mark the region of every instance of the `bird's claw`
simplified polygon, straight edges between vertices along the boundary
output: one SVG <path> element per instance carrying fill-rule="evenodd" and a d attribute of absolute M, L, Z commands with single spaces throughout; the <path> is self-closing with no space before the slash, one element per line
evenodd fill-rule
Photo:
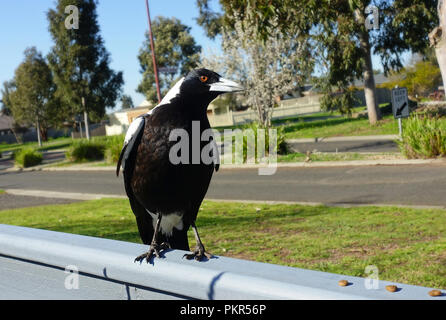
<path fill-rule="evenodd" d="M 193 253 L 184 255 L 183 258 L 185 257 L 189 260 L 194 259 L 198 261 L 201 261 L 205 256 L 207 259 L 211 259 L 213 256 L 213 255 L 205 251 L 205 250 L 204 246 L 197 245 Z"/>
<path fill-rule="evenodd" d="M 163 244 L 152 243 L 150 246 L 149 251 L 135 258 L 134 262 L 141 262 L 145 259 L 148 264 L 154 253 L 157 258 L 161 258 L 160 253 L 161 250 L 169 249 L 171 248 L 169 243 L 165 242 L 161 243 Z"/>

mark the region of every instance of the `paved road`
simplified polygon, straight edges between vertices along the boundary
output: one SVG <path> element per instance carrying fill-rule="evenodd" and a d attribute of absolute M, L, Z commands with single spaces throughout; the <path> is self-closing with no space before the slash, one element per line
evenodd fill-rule
<path fill-rule="evenodd" d="M 224 169 L 215 175 L 206 198 L 221 199 L 289 201 L 310 202 L 320 202 L 328 204 L 391 204 L 437 206 L 446 206 L 446 165 L 417 165 L 317 168 L 279 168 L 276 174 L 272 176 L 257 176 L 257 169 Z M 125 195 L 121 178 L 116 178 L 112 171 L 105 172 L 40 172 L 0 173 L 0 189 L 21 189 L 44 190 L 87 193 L 114 194 Z"/>

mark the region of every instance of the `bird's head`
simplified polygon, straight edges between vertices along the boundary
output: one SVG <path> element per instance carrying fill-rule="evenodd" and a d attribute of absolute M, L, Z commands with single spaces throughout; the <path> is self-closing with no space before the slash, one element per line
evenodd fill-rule
<path fill-rule="evenodd" d="M 233 92 L 243 91 L 244 89 L 242 86 L 235 82 L 224 78 L 215 72 L 207 69 L 202 68 L 200 69 L 196 69 L 189 72 L 182 83 L 180 88 L 181 94 L 194 96 L 198 97 L 199 96 L 206 97 L 209 102 L 216 98 L 219 95 L 224 93 Z"/>

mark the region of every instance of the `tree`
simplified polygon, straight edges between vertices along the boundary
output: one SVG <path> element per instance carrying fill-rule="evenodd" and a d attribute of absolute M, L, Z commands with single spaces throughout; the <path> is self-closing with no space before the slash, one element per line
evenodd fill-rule
<path fill-rule="evenodd" d="M 168 91 L 179 74 L 186 74 L 190 69 L 195 68 L 199 60 L 201 47 L 196 44 L 194 39 L 190 34 L 190 27 L 182 24 L 181 21 L 175 18 L 168 18 L 157 16 L 152 23 L 152 29 L 155 46 L 155 52 L 157 60 L 158 69 L 160 72 L 159 82 L 162 96 Z M 147 100 L 152 102 L 157 103 L 157 97 L 155 83 L 155 78 L 151 56 L 150 41 L 146 32 L 146 38 L 140 51 L 138 57 L 140 64 L 143 78 L 137 89 L 137 92 L 144 94 Z"/>
<path fill-rule="evenodd" d="M 251 22 L 253 18 L 247 9 L 247 15 L 242 16 L 236 13 L 231 18 L 233 22 L 231 28 L 225 26 L 222 37 L 224 56 L 204 57 L 202 62 L 203 66 L 216 70 L 242 83 L 245 88 L 244 93 L 247 99 L 247 103 L 253 107 L 256 112 L 258 120 L 261 126 L 267 128 L 271 126 L 271 120 L 274 108 L 277 104 L 277 99 L 303 85 L 305 80 L 309 77 L 312 69 L 312 59 L 305 38 L 296 30 L 294 34 L 285 35 L 273 26 L 268 29 L 269 37 L 264 41 L 259 37 L 257 26 Z"/>
<path fill-rule="evenodd" d="M 441 82 L 441 76 L 440 69 L 430 61 L 418 61 L 413 64 L 401 69 L 400 71 L 392 75 L 393 80 L 381 85 L 386 88 L 391 89 L 398 85 L 400 87 L 407 87 L 409 95 L 414 97 L 417 96 L 426 97 L 435 90 L 436 90 Z"/>
<path fill-rule="evenodd" d="M 446 86 L 446 31 L 445 33 L 446 27 L 446 9 L 444 0 L 439 0 L 437 9 L 439 20 L 439 26 L 435 27 L 429 35 L 430 42 L 431 46 L 435 48 L 435 53 L 437 58 L 438 64 L 440 68 L 443 82 L 443 86 Z"/>
<path fill-rule="evenodd" d="M 402 67 L 401 54 L 409 49 L 415 52 L 421 52 L 426 49 L 428 34 L 436 23 L 435 10 L 435 1 L 431 0 L 377 0 L 372 2 L 368 0 L 323 0 L 319 1 L 289 0 L 278 1 L 258 0 L 252 9 L 256 12 L 254 20 L 261 22 L 257 24 L 263 37 L 268 37 L 268 29 L 272 21 L 278 20 L 278 26 L 285 34 L 289 34 L 296 27 L 310 35 L 313 41 L 318 56 L 322 57 L 326 67 L 323 87 L 329 95 L 336 91 L 342 94 L 348 94 L 348 87 L 354 79 L 363 79 L 370 124 L 380 120 L 380 113 L 376 101 L 375 85 L 373 73 L 372 53 L 380 55 L 386 73 L 392 69 L 398 69 Z M 379 30 L 370 30 L 365 23 L 371 21 L 365 10 L 371 3 L 379 10 Z M 237 5 L 236 10 L 243 13 L 247 12 L 246 6 L 253 1 L 241 0 L 234 1 Z M 227 17 L 230 9 L 229 0 L 219 0 L 225 12 L 224 17 Z M 214 24 L 218 22 L 228 25 L 228 19 L 223 19 L 218 15 L 210 18 Z M 202 7 L 207 5 L 208 0 L 203 0 L 196 3 Z"/>
<path fill-rule="evenodd" d="M 0 101 L 2 105 L 1 112 L 2 114 L 10 116 L 12 114 L 11 107 L 12 103 L 11 100 L 10 95 L 13 90 L 15 90 L 15 85 L 13 81 L 4 81 L 3 83 L 3 87 L 0 91 L 2 97 Z"/>
<path fill-rule="evenodd" d="M 14 90 L 9 92 L 9 101 L 12 114 L 16 123 L 21 124 L 27 124 L 34 123 L 37 129 L 39 144 L 41 140 L 47 141 L 47 131 L 57 120 L 57 104 L 54 96 L 55 88 L 51 71 L 45 60 L 35 47 L 25 49 L 25 59 L 15 71 L 14 84 Z"/>
<path fill-rule="evenodd" d="M 2 97 L 0 101 L 3 107 L 0 109 L 0 115 L 12 116 L 12 107 L 11 94 L 15 91 L 16 87 L 14 81 L 13 80 L 9 81 L 3 81 L 3 89 L 0 90 L 0 93 Z M 16 139 L 17 143 L 21 143 L 22 139 L 18 133 L 24 133 L 27 129 L 21 126 L 14 121 L 12 124 L 11 129 Z"/>
<path fill-rule="evenodd" d="M 127 95 L 122 95 L 121 99 L 122 105 L 122 109 L 125 109 L 134 108 L 134 104 L 132 99 L 131 96 Z"/>
<path fill-rule="evenodd" d="M 57 95 L 62 102 L 65 114 L 71 118 L 80 113 L 84 113 L 87 139 L 90 137 L 88 119 L 99 120 L 104 116 L 107 107 L 113 108 L 120 95 L 123 82 L 122 72 L 115 72 L 109 67 L 110 61 L 109 54 L 104 46 L 103 40 L 99 33 L 96 10 L 97 0 L 58 0 L 56 8 L 48 11 L 49 28 L 54 44 L 48 56 L 49 63 L 54 75 L 54 79 L 57 86 Z M 64 10 L 68 7 L 73 9 L 73 5 L 78 10 L 79 18 L 79 28 L 67 29 L 66 22 L 70 17 Z"/>

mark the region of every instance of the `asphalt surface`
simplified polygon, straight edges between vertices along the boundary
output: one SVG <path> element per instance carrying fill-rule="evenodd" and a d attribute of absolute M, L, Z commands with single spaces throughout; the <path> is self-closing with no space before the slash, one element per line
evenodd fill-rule
<path fill-rule="evenodd" d="M 427 165 L 369 166 L 351 167 L 291 168 L 278 168 L 276 174 L 271 176 L 258 176 L 258 169 L 223 169 L 214 175 L 207 197 L 212 199 L 315 202 L 336 205 L 386 204 L 405 205 L 438 206 L 446 206 L 446 165 L 436 164 Z M 125 195 L 122 178 L 117 178 L 112 171 L 66 172 L 37 172 L 20 172 L 0 173 L 0 189 L 18 189 L 45 190 L 63 192 L 94 193 L 117 195 Z"/>

